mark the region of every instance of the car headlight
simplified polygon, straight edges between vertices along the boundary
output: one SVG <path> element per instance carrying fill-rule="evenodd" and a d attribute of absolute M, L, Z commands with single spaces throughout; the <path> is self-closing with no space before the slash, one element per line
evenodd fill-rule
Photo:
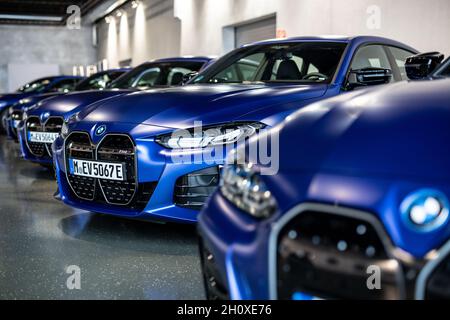
<path fill-rule="evenodd" d="M 202 128 L 201 129 L 195 128 L 188 130 L 178 130 L 173 133 L 157 137 L 156 142 L 169 149 L 180 149 L 201 148 L 236 143 L 246 139 L 258 132 L 258 130 L 264 127 L 264 125 L 260 123 L 242 123 L 240 124 L 229 124 L 218 126 Z"/>
<path fill-rule="evenodd" d="M 220 186 L 220 190 L 224 197 L 240 209 L 257 218 L 266 218 L 272 215 L 275 211 L 277 207 L 276 201 L 271 192 L 268 190 L 259 173 L 255 171 L 253 165 L 249 164 L 229 164 L 223 168 Z"/>
<path fill-rule="evenodd" d="M 443 226 L 447 222 L 449 215 L 449 203 L 447 197 L 439 191 L 430 189 L 424 189 L 413 193 L 406 197 L 400 207 L 403 219 L 408 225 L 419 231 L 427 232 L 432 231 Z"/>
<path fill-rule="evenodd" d="M 27 104 L 31 102 L 33 100 L 29 98 L 25 98 L 20 100 L 19 99 L 19 104 Z"/>

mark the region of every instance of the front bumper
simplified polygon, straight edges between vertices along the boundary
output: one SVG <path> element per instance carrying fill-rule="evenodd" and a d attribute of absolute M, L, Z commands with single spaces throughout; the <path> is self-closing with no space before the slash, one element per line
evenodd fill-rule
<path fill-rule="evenodd" d="M 317 188 L 312 188 L 294 203 L 287 201 L 284 214 L 278 213 L 266 220 L 258 220 L 239 210 L 218 192 L 214 194 L 199 216 L 200 247 L 202 254 L 202 265 L 208 298 L 215 299 L 225 298 L 243 300 L 336 298 L 345 299 L 450 299 L 450 242 L 445 234 L 434 235 L 416 234 L 410 236 L 405 244 L 416 250 L 419 244 L 427 246 L 426 254 L 413 255 L 410 250 L 402 249 L 403 244 L 398 235 L 405 236 L 407 231 L 401 229 L 388 207 L 392 207 L 392 202 L 400 193 L 402 197 L 418 187 L 414 184 L 386 185 L 366 183 L 366 189 L 353 178 L 339 177 L 337 184 L 358 188 L 361 194 L 366 194 L 366 200 L 358 196 L 353 200 L 348 199 L 336 207 L 334 200 L 325 196 L 327 190 L 337 190 L 336 177 L 322 175 L 311 178 L 291 177 L 306 186 L 314 182 Z M 381 266 L 381 290 L 372 291 L 367 285 L 369 266 Z M 316 226 L 304 222 L 303 229 L 297 229 L 299 217 L 308 218 L 307 214 L 314 214 L 312 221 L 320 221 Z M 356 233 L 357 227 L 365 223 L 363 237 L 359 239 Z M 381 218 L 371 212 L 384 212 L 390 216 Z M 349 217 L 352 221 L 343 223 L 341 217 Z M 320 189 L 322 196 L 312 195 Z M 327 214 L 322 219 L 317 212 Z M 338 251 L 339 244 L 344 253 Z"/>
<path fill-rule="evenodd" d="M 184 202 L 181 200 L 193 195 L 187 191 L 185 195 L 180 197 L 179 193 L 180 188 L 184 190 L 180 185 L 189 181 L 200 181 L 195 178 L 199 173 L 210 175 L 210 170 L 217 169 L 224 162 L 223 158 L 215 159 L 214 163 L 199 162 L 189 163 L 175 163 L 172 159 L 174 153 L 162 147 L 152 139 L 140 139 L 132 140 L 135 146 L 135 179 L 137 186 L 132 201 L 121 204 L 111 204 L 104 192 L 104 185 L 98 182 L 95 188 L 99 189 L 104 193 L 88 199 L 77 195 L 69 179 L 65 152 L 66 148 L 64 140 L 60 138 L 53 143 L 54 164 L 56 171 L 60 197 L 64 203 L 77 208 L 94 212 L 144 220 L 157 220 L 184 223 L 196 223 L 200 207 L 195 201 L 198 197 L 191 202 Z M 204 190 L 212 192 L 213 186 L 218 184 L 218 170 L 217 177 L 210 181 L 211 185 Z M 140 188 L 146 188 L 147 199 L 141 198 Z M 140 200 L 141 205 L 144 201 L 144 206 L 137 206 L 135 200 Z M 104 137 L 116 136 L 120 134 L 108 134 Z"/>

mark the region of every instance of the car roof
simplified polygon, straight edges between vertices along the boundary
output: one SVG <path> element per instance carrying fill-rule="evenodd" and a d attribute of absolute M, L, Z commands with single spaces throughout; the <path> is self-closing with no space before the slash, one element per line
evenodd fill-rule
<path fill-rule="evenodd" d="M 153 60 L 148 62 L 149 63 L 162 62 L 178 62 L 183 61 L 190 62 L 188 61 L 197 62 L 208 62 L 216 58 L 217 57 L 209 56 L 182 56 L 178 57 L 173 57 L 158 59 Z"/>
<path fill-rule="evenodd" d="M 356 45 L 367 43 L 381 43 L 389 45 L 407 48 L 412 51 L 418 52 L 415 49 L 405 44 L 392 39 L 382 37 L 374 36 L 351 36 L 329 35 L 322 36 L 307 36 L 297 37 L 278 39 L 271 39 L 257 42 L 242 46 L 244 47 L 253 45 L 272 44 L 279 44 L 296 42 L 311 41 L 325 41 L 330 42 L 353 43 Z"/>

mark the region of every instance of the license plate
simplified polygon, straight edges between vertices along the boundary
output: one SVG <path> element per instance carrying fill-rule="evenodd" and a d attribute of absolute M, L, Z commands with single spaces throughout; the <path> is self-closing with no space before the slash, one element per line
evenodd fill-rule
<path fill-rule="evenodd" d="M 13 122 L 13 126 L 14 128 L 18 128 L 19 125 L 21 121 L 19 120 L 14 120 Z"/>
<path fill-rule="evenodd" d="M 69 164 L 70 172 L 72 175 L 103 179 L 121 181 L 125 181 L 125 171 L 124 164 L 120 163 L 112 163 L 93 161 L 74 159 L 69 159 Z"/>
<path fill-rule="evenodd" d="M 47 143 L 52 143 L 58 138 L 59 134 L 60 133 L 40 132 L 28 132 L 28 139 L 30 142 Z"/>

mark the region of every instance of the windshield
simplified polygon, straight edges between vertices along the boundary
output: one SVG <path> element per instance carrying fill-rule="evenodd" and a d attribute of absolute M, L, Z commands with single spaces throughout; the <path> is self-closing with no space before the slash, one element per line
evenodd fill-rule
<path fill-rule="evenodd" d="M 344 43 L 310 42 L 296 43 L 260 45 L 239 49 L 229 54 L 216 63 L 203 74 L 194 79 L 191 83 L 239 83 L 274 82 L 313 83 L 330 83 L 332 80 L 340 61 L 346 46 Z"/>
<path fill-rule="evenodd" d="M 75 88 L 76 91 L 93 90 L 97 90 L 106 88 L 108 84 L 112 81 L 116 79 L 120 76 L 124 74 L 124 71 L 113 71 L 111 72 L 107 72 L 97 73 L 85 79 L 78 83 L 78 84 Z"/>
<path fill-rule="evenodd" d="M 18 89 L 19 92 L 29 93 L 32 92 L 41 92 L 45 90 L 47 86 L 51 83 L 51 79 L 47 78 L 48 79 L 40 79 L 27 84 Z"/>
<path fill-rule="evenodd" d="M 202 67 L 204 63 L 202 62 L 168 62 L 160 63 L 157 62 L 153 63 L 148 63 L 137 67 L 131 71 L 120 77 L 107 88 L 116 89 L 124 89 L 133 88 L 144 89 L 156 86 L 172 86 L 179 85 L 182 83 L 184 75 L 194 72 L 198 72 Z"/>
<path fill-rule="evenodd" d="M 450 77 L 450 59 L 447 59 L 447 61 L 443 63 L 443 65 L 436 71 L 435 76 L 440 77 Z"/>

